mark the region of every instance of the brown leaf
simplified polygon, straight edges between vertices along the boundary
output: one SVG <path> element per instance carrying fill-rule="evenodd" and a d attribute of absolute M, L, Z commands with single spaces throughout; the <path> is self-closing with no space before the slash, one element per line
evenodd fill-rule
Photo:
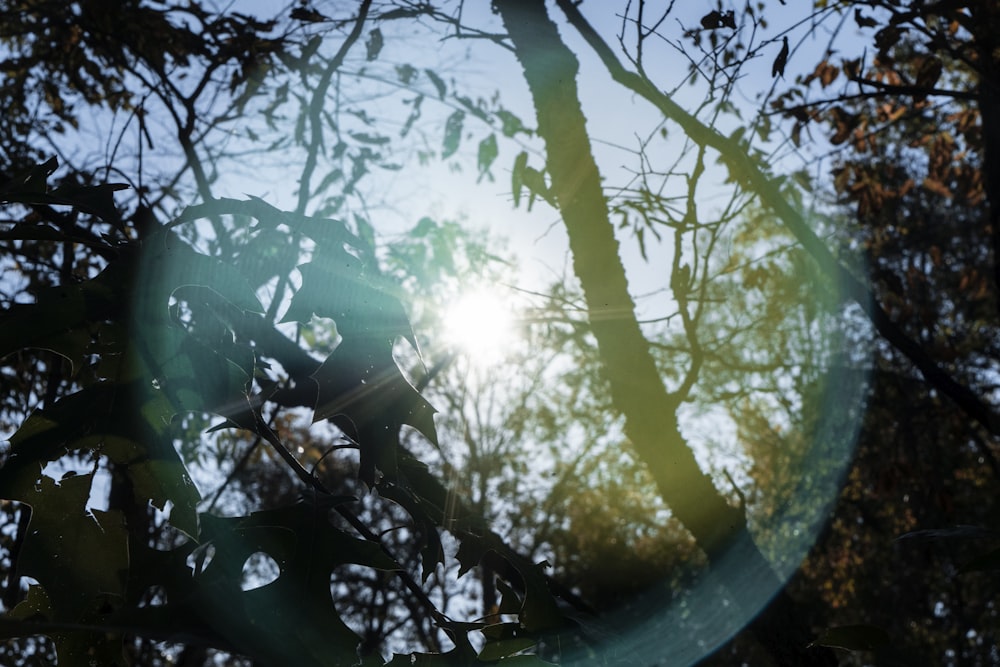
<path fill-rule="evenodd" d="M 932 178 L 928 177 L 923 180 L 923 187 L 928 190 L 945 198 L 950 199 L 953 195 L 949 188 L 944 183 Z"/>
<path fill-rule="evenodd" d="M 846 112 L 841 106 L 837 106 L 829 111 L 835 127 L 835 132 L 831 140 L 831 144 L 838 145 L 846 141 L 857 126 L 859 121 L 859 116 Z"/>
<path fill-rule="evenodd" d="M 839 75 L 840 71 L 837 67 L 825 62 L 825 66 L 819 77 L 822 88 L 825 88 L 830 85 L 836 78 Z"/>
<path fill-rule="evenodd" d="M 851 78 L 859 76 L 860 72 L 861 58 L 849 60 L 844 60 L 842 64 L 843 69 L 846 75 Z"/>

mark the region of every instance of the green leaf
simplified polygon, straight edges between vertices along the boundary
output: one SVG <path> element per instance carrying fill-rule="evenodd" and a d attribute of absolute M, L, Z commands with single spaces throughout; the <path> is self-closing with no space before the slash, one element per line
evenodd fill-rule
<path fill-rule="evenodd" d="M 376 543 L 357 539 L 335 527 L 327 518 L 330 504 L 303 500 L 292 505 L 258 512 L 242 518 L 222 518 L 202 514 L 202 539 L 216 548 L 213 558 L 198 576 L 190 599 L 185 602 L 188 609 L 241 651 L 259 658 L 266 663 L 325 665 L 355 664 L 360 638 L 344 624 L 336 610 L 329 589 L 330 576 L 335 566 L 350 563 L 388 571 L 399 569 L 399 565 L 386 555 Z M 243 567 L 249 557 L 258 551 L 268 554 L 279 564 L 280 574 L 274 582 L 250 591 L 239 590 Z M 354 498 L 332 497 L 333 505 L 348 502 Z M 362 664 L 381 664 L 372 658 Z M 185 608 L 173 609 L 174 617 Z"/>
<path fill-rule="evenodd" d="M 380 29 L 376 27 L 372 30 L 366 43 L 366 58 L 368 61 L 372 61 L 376 59 L 384 46 L 384 39 Z"/>
<path fill-rule="evenodd" d="M 282 321 L 308 322 L 313 314 L 335 320 L 340 335 L 376 340 L 390 347 L 397 337 L 404 337 L 416 349 L 417 343 L 404 308 L 398 299 L 361 277 L 361 261 L 345 252 L 335 256 L 328 255 L 298 267 L 302 280 L 302 287 L 295 295 Z"/>
<path fill-rule="evenodd" d="M 350 132 L 349 135 L 356 141 L 373 145 L 383 145 L 387 144 L 392 140 L 388 137 L 380 135 L 374 135 L 366 133 Z"/>
<path fill-rule="evenodd" d="M 407 63 L 402 65 L 396 66 L 397 77 L 403 84 L 408 86 L 416 75 L 418 70 L 411 65 Z"/>
<path fill-rule="evenodd" d="M 346 335 L 344 340 L 312 376 L 319 388 L 314 414 L 314 420 L 329 419 L 356 439 L 361 447 L 361 478 L 371 485 L 375 468 L 388 473 L 396 468 L 395 449 L 402 424 L 413 426 L 432 442 L 436 442 L 436 432 L 433 421 L 434 409 L 401 374 L 391 354 L 391 346 L 376 340 L 351 340 Z"/>
<path fill-rule="evenodd" d="M 539 567 L 526 559 L 508 546 L 499 536 L 491 532 L 481 536 L 463 532 L 458 535 L 461 542 L 456 558 L 460 564 L 459 576 L 478 564 L 491 550 L 502 558 L 519 574 L 524 586 L 524 596 L 523 603 L 520 607 L 520 623 L 527 631 L 535 633 L 556 630 L 566 627 L 567 622 L 560 612 L 557 604 Z"/>
<path fill-rule="evenodd" d="M 50 406 L 31 415 L 11 438 L 11 451 L 8 461 L 0 470 L 0 487 L 6 491 L 24 487 L 24 476 L 33 481 L 41 464 L 58 459 L 67 452 L 98 451 L 116 464 L 124 466 L 136 496 L 143 504 L 147 499 L 162 510 L 168 501 L 172 504 L 170 523 L 192 537 L 199 533 L 194 511 L 200 497 L 170 441 L 171 435 L 167 420 L 174 412 L 173 407 L 162 395 L 146 385 L 99 383 L 60 399 Z"/>
<path fill-rule="evenodd" d="M 455 111 L 448 117 L 445 127 L 445 135 L 443 141 L 442 159 L 446 159 L 455 153 L 459 148 L 465 115 L 464 111 Z"/>
<path fill-rule="evenodd" d="M 53 616 L 51 602 L 43 587 L 33 583 L 28 589 L 25 599 L 16 605 L 4 618 L 23 621 L 38 620 L 51 620 Z M 21 636 L 20 631 L 6 636 Z"/>
<path fill-rule="evenodd" d="M 428 512 L 424 502 L 417 498 L 410 489 L 396 484 L 391 480 L 387 480 L 380 485 L 379 492 L 381 496 L 396 503 L 406 510 L 419 530 L 420 539 L 422 571 L 422 581 L 426 582 L 430 575 L 435 571 L 437 564 L 444 562 L 444 551 L 438 531 L 438 524 Z M 396 456 L 405 460 L 399 468 L 407 468 L 404 454 Z"/>
<path fill-rule="evenodd" d="M 850 651 L 872 651 L 888 644 L 890 640 L 888 633 L 883 629 L 878 627 L 865 625 L 850 625 L 827 628 L 820 637 L 810 645 L 844 649 Z"/>
<path fill-rule="evenodd" d="M 476 182 L 481 181 L 484 176 L 488 175 L 491 166 L 497 157 L 498 153 L 497 139 L 495 134 L 491 134 L 479 143 L 478 152 L 478 165 L 479 175 Z M 491 181 L 493 176 L 490 176 Z"/>
<path fill-rule="evenodd" d="M 161 511 L 165 510 L 168 500 L 172 505 L 168 520 L 170 524 L 192 539 L 198 539 L 199 529 L 197 506 L 201 497 L 180 459 L 152 459 L 146 458 L 127 465 L 127 473 L 132 483 L 136 497 L 147 499 Z"/>
<path fill-rule="evenodd" d="M 456 94 L 453 98 L 465 107 L 467 111 L 484 122 L 485 123 L 490 124 L 491 122 L 487 114 L 484 110 L 485 103 L 483 99 L 480 97 L 476 103 L 470 97 Z"/>
<path fill-rule="evenodd" d="M 129 563 L 127 534 L 121 512 L 87 509 L 93 478 L 92 474 L 67 476 L 58 482 L 49 476 L 38 473 L 32 475 L 26 466 L 15 483 L 5 486 L 5 497 L 27 503 L 32 509 L 29 526 L 18 562 L 20 575 L 34 577 L 44 589 L 51 603 L 53 619 L 70 622 L 84 620 L 96 612 L 104 596 L 123 596 Z"/>
<path fill-rule="evenodd" d="M 498 590 L 501 594 L 501 601 L 499 605 L 498 613 L 503 614 L 519 614 L 522 609 L 522 600 L 510 586 L 501 580 L 497 580 L 497 586 Z"/>
<path fill-rule="evenodd" d="M 0 358 L 25 348 L 46 349 L 61 355 L 72 364 L 74 372 L 87 362 L 91 338 L 99 323 L 107 319 L 120 310 L 122 297 L 121 289 L 115 289 L 102 274 L 93 279 L 80 284 L 48 288 L 39 292 L 34 304 L 15 304 L 0 317 Z"/>
<path fill-rule="evenodd" d="M 797 170 L 791 174 L 795 183 L 806 192 L 813 192 L 813 180 L 807 170 L 803 169 L 801 170 Z"/>
<path fill-rule="evenodd" d="M 236 646 L 245 645 L 252 649 L 245 652 L 255 656 L 268 656 L 274 665 L 320 665 L 332 667 L 343 665 L 357 665 L 361 667 L 382 667 L 382 658 L 376 654 L 360 658 L 357 651 L 362 639 L 342 621 L 331 601 L 328 581 L 323 587 L 315 585 L 302 589 L 279 578 L 275 583 L 243 593 L 242 597 L 248 624 L 231 637 Z M 254 632 L 254 628 L 266 628 L 266 632 Z"/>
<path fill-rule="evenodd" d="M 546 181 L 544 173 L 530 166 L 526 166 L 522 169 L 521 176 L 524 184 L 528 189 L 530 194 L 528 205 L 529 212 L 536 197 L 540 197 L 552 205 L 556 207 L 556 201 L 550 190 Z"/>
<path fill-rule="evenodd" d="M 0 618 L 0 638 L 24 637 L 45 634 L 52 638 L 60 664 L 125 666 L 121 635 L 108 631 L 109 621 L 113 621 L 115 613 L 105 614 L 112 606 L 112 601 L 105 595 L 97 596 L 96 601 L 102 608 L 99 612 L 77 620 L 56 619 L 50 599 L 43 587 L 39 585 L 30 585 L 26 598 L 7 614 Z M 90 626 L 90 631 L 66 631 L 67 626 L 78 628 Z"/>
<path fill-rule="evenodd" d="M 143 243 L 141 252 L 134 255 L 134 276 L 121 275 L 121 279 L 126 280 L 133 276 L 135 282 L 135 295 L 143 315 L 153 314 L 159 318 L 165 317 L 170 296 L 179 288 L 185 286 L 208 287 L 234 306 L 244 311 L 263 313 L 264 309 L 245 277 L 231 265 L 196 251 L 175 234 L 165 231 L 146 239 Z M 129 267 L 128 273 L 132 273 L 133 268 Z"/>
<path fill-rule="evenodd" d="M 10 439 L 11 447 L 8 459 L 0 469 L 0 489 L 7 493 L 19 483 L 15 481 L 27 469 L 27 475 L 37 476 L 38 466 L 57 459 L 69 451 L 94 447 L 102 441 L 108 416 L 113 403 L 114 393 L 112 387 L 101 384 L 92 386 L 59 399 L 55 403 L 29 415 Z"/>
<path fill-rule="evenodd" d="M 255 368 L 254 354 L 248 346 L 234 343 L 232 330 L 247 311 L 262 312 L 262 308 L 249 284 L 236 269 L 195 251 L 172 233 L 147 238 L 141 252 L 134 253 L 128 266 L 120 267 L 121 282 L 134 286 L 130 316 L 130 337 L 121 374 L 115 379 L 157 384 L 156 392 L 148 392 L 142 409 L 150 423 L 186 411 L 225 413 L 245 403 L 249 383 Z M 193 318 L 182 325 L 171 309 L 171 299 L 185 303 Z"/>
<path fill-rule="evenodd" d="M 431 69 L 425 69 L 425 72 L 438 92 L 439 98 L 443 100 L 447 91 L 447 87 L 444 81 Z"/>
<path fill-rule="evenodd" d="M 414 124 L 421 117 L 421 109 L 424 98 L 424 95 L 419 95 L 411 102 L 411 111 L 406 120 L 400 132 L 400 136 L 403 137 L 407 136 Z"/>
<path fill-rule="evenodd" d="M 293 531 L 297 537 L 298 544 L 290 561 L 289 571 L 308 572 L 318 568 L 322 571 L 331 571 L 334 567 L 345 564 L 356 564 L 386 571 L 399 570 L 400 566 L 382 551 L 377 543 L 355 538 L 334 526 L 327 518 L 328 505 L 303 500 L 288 506 L 254 513 L 239 523 L 239 529 L 245 531 L 251 528 L 262 528 Z M 351 497 L 335 497 L 337 504 L 353 501 Z M 262 543 L 256 543 L 253 551 L 266 549 Z M 292 567 L 296 563 L 304 567 Z"/>
<path fill-rule="evenodd" d="M 387 473 L 395 468 L 395 451 L 400 427 L 404 424 L 412 425 L 433 442 L 437 440 L 433 420 L 434 410 L 402 375 L 392 355 L 393 341 L 401 336 L 417 346 L 405 310 L 396 298 L 361 279 L 360 261 L 345 253 L 324 256 L 298 268 L 303 277 L 302 287 L 293 298 L 284 320 L 307 321 L 314 314 L 335 320 L 342 342 L 312 375 L 318 386 L 317 402 L 314 408 L 314 420 L 330 419 L 361 444 L 361 479 L 373 485 L 376 467 Z"/>
<path fill-rule="evenodd" d="M 519 117 L 512 113 L 504 109 L 500 109 L 494 113 L 501 122 L 502 126 L 501 130 L 505 137 L 513 137 L 518 133 L 525 133 L 530 135 L 531 131 L 526 128 Z"/>
<path fill-rule="evenodd" d="M 479 565 L 483 557 L 488 549 L 482 540 L 470 537 L 461 541 L 455 558 L 459 563 L 458 577 L 462 576 L 473 568 Z"/>
<path fill-rule="evenodd" d="M 512 171 L 512 192 L 515 208 L 520 205 L 521 194 L 524 186 L 524 174 L 527 166 L 528 156 L 527 152 L 521 151 L 515 159 Z"/>

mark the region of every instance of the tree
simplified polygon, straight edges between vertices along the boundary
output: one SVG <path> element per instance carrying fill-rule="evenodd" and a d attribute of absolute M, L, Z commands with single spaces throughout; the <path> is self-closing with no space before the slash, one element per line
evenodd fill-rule
<path fill-rule="evenodd" d="M 643 659 L 613 616 L 595 620 L 586 601 L 677 639 L 676 660 L 697 661 L 751 619 L 757 643 L 732 645 L 777 664 L 836 664 L 835 653 L 809 645 L 819 630 L 847 620 L 816 610 L 842 603 L 858 562 L 811 560 L 791 591 L 782 590 L 811 538 L 793 535 L 788 522 L 819 526 L 843 457 L 834 445 L 851 439 L 871 334 L 877 351 L 896 350 L 939 392 L 988 429 L 996 428 L 989 398 L 989 287 L 959 263 L 990 261 L 946 231 L 919 260 L 957 267 L 930 285 L 896 230 L 936 204 L 905 199 L 916 191 L 894 155 L 885 176 L 857 161 L 840 167 L 833 182 L 869 219 L 862 235 L 845 232 L 834 216 L 819 226 L 800 175 L 783 177 L 759 143 L 774 129 L 769 115 L 747 130 L 733 101 L 743 68 L 771 45 L 789 77 L 797 64 L 794 40 L 752 42 L 769 9 L 721 7 L 681 24 L 704 103 L 688 110 L 648 67 L 672 6 L 652 20 L 644 3 L 626 5 L 617 53 L 575 3 L 557 1 L 558 25 L 541 3 L 495 2 L 496 18 L 423 4 L 298 6 L 269 20 L 194 5 L 125 5 L 115 14 L 78 2 L 65 21 L 35 2 L 0 25 L 14 73 L 0 94 L 18 112 L 1 123 L 10 176 L 0 193 L 12 212 L 3 237 L 21 278 L 6 293 L 2 350 L 12 391 L 2 419 L 16 432 L 0 474 L 0 495 L 8 499 L 6 634 L 49 634 L 62 662 L 96 656 L 112 665 L 127 659 L 120 649 L 123 635 L 177 642 L 285 664 Z M 511 160 L 511 198 L 556 213 L 566 229 L 572 266 L 571 280 L 548 289 L 523 364 L 536 373 L 503 395 L 496 416 L 477 422 L 468 411 L 490 397 L 461 378 L 455 355 L 419 340 L 422 261 L 491 254 L 426 217 L 399 243 L 386 240 L 373 215 L 381 182 L 376 175 L 440 157 L 491 181 L 500 155 Z M 521 66 L 537 126 L 462 78 L 416 59 L 392 60 L 407 28 L 483 47 Z M 636 166 L 620 188 L 598 149 L 582 107 L 580 58 L 656 111 L 631 157 Z M 885 6 L 877 71 L 915 70 L 919 92 L 936 83 L 936 61 L 917 50 L 886 65 L 887 54 L 934 12 Z M 890 401 L 869 411 L 857 465 L 820 553 L 840 544 L 877 461 L 867 441 L 899 418 Z M 926 191 L 975 198 L 976 169 L 958 168 L 960 147 L 940 134 L 929 143 Z M 671 312 L 643 323 L 623 256 L 670 257 L 658 287 L 671 295 Z M 799 143 L 807 122 L 833 122 L 834 144 L 867 122 L 846 103 L 865 103 L 870 93 L 839 100 L 826 116 L 778 97 L 777 110 L 791 115 L 790 141 Z M 296 192 L 226 196 L 249 156 L 291 170 Z M 88 128 L 75 104 L 101 110 L 130 131 L 101 135 L 114 159 L 76 159 Z M 211 654 L 130 642 L 132 654 L 204 662 Z M 709 438 L 697 433 L 698 412 L 724 411 L 736 428 Z M 189 472 L 224 463 L 206 505 L 193 489 Z M 640 595 L 664 591 L 672 616 L 651 613 Z M 953 111 L 969 147 L 977 141 L 974 113 Z M 950 344 L 945 330 L 967 325 L 978 336 L 966 347 Z M 653 144 L 681 127 L 674 163 Z M 867 242 L 871 282 L 845 244 Z M 176 146 L 179 161 L 158 168 L 153 146 Z M 701 204 L 702 193 L 727 187 L 726 203 L 716 210 Z M 481 606 L 458 613 L 462 591 L 478 588 Z M 989 35 L 955 63 L 982 63 Z M 811 79 L 826 87 L 837 77 L 825 59 Z M 707 607 L 729 607 L 717 625 L 703 625 Z M 885 530 L 917 528 L 889 510 Z M 611 622 L 613 640 L 593 641 L 594 628 Z M 53 150 L 73 167 L 60 184 Z M 954 291 L 983 295 L 960 311 Z M 866 81 L 878 94 L 914 92 Z M 816 8 L 816 18 L 835 18 L 842 7 Z M 474 587 L 452 578 L 475 568 Z"/>
<path fill-rule="evenodd" d="M 954 524 L 992 525 L 992 518 L 982 514 L 981 491 L 996 479 L 995 428 L 991 402 L 996 323 L 995 251 L 991 253 L 995 192 L 991 187 L 989 105 L 995 70 L 992 38 L 981 29 L 995 21 L 995 8 L 985 2 L 962 8 L 941 4 L 926 12 L 921 7 L 866 3 L 847 16 L 872 45 L 868 59 L 826 57 L 793 90 L 775 100 L 775 109 L 795 119 L 792 140 L 801 141 L 803 129 L 819 130 L 834 147 L 833 180 L 827 188 L 840 202 L 838 235 L 862 250 L 874 299 L 901 332 L 885 336 L 892 346 L 877 345 L 876 381 L 857 455 L 858 462 L 843 495 L 826 554 L 839 550 L 826 599 L 835 608 L 865 609 L 872 622 L 887 629 L 893 641 L 882 647 L 883 659 L 913 660 L 916 655 L 935 655 L 947 665 L 965 660 L 990 665 L 985 637 L 994 631 L 989 576 L 978 571 L 975 555 L 985 549 L 981 538 L 963 542 Z M 865 581 L 885 581 L 879 588 L 913 613 L 900 618 L 877 613 L 865 597 Z M 845 544 L 867 544 L 884 534 L 913 535 L 867 559 L 843 558 Z M 822 578 L 825 569 L 819 557 L 806 568 Z M 909 406 L 915 418 L 896 416 L 901 403 Z M 906 583 L 916 576 L 927 583 L 916 589 Z M 927 385 L 912 383 L 916 371 L 923 374 Z"/>

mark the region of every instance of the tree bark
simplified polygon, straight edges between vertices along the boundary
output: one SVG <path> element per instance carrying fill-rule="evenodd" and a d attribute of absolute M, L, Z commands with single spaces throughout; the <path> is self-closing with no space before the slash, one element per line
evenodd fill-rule
<path fill-rule="evenodd" d="M 679 430 L 676 415 L 678 400 L 667 392 L 638 322 L 597 166 L 594 160 L 575 81 L 579 65 L 575 55 L 564 45 L 541 0 L 496 0 L 493 4 L 504 22 L 533 98 L 540 137 L 545 142 L 551 187 L 568 235 L 575 274 L 581 285 L 614 406 L 625 418 L 625 433 L 654 479 L 660 495 L 704 551 L 714 572 L 721 578 L 739 606 L 752 615 L 765 598 L 757 597 L 764 588 L 771 594 L 782 590 L 782 582 L 750 538 L 743 510 L 731 506 L 700 467 Z M 806 651 L 809 632 L 792 612 L 787 599 L 781 594 L 775 620 L 789 625 L 779 628 L 763 617 L 755 623 L 758 637 L 781 664 L 837 664 L 826 650 Z"/>

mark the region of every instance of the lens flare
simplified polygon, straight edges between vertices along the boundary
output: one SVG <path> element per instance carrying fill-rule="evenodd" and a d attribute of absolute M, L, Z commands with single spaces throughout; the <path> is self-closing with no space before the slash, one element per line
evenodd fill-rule
<path fill-rule="evenodd" d="M 484 366 L 496 363 L 512 350 L 512 345 L 518 338 L 517 326 L 513 311 L 513 305 L 500 291 L 484 288 L 477 288 L 462 295 L 444 311 L 443 320 L 446 342 L 468 357 L 471 362 Z"/>

